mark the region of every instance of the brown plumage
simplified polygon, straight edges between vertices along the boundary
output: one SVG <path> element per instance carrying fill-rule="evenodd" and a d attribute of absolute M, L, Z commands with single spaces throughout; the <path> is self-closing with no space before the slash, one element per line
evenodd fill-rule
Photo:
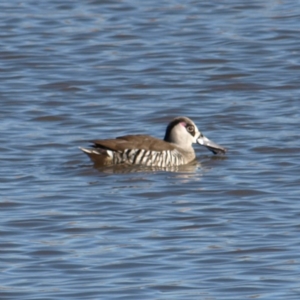
<path fill-rule="evenodd" d="M 175 149 L 175 146 L 170 143 L 166 142 L 163 140 L 147 135 L 128 135 L 126 136 L 122 136 L 115 139 L 100 140 L 96 140 L 92 141 L 95 148 L 99 148 L 98 147 L 114 151 L 123 151 L 126 149 L 140 149 L 156 151 L 173 150 Z"/>
<path fill-rule="evenodd" d="M 96 140 L 92 141 L 93 145 L 91 149 L 80 148 L 98 165 L 127 164 L 138 164 L 142 165 L 164 167 L 184 165 L 194 160 L 196 156 L 191 143 L 197 143 L 205 146 L 215 154 L 221 153 L 225 153 L 226 149 L 207 139 L 198 129 L 191 119 L 184 117 L 178 117 L 171 121 L 167 128 L 164 140 L 146 135 L 130 135 L 118 137 L 114 139 Z"/>

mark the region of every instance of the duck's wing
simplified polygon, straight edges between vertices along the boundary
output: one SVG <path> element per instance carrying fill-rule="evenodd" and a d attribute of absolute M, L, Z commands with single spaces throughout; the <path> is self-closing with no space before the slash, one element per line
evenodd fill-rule
<path fill-rule="evenodd" d="M 146 150 L 159 151 L 174 150 L 174 146 L 168 142 L 146 135 L 128 135 L 124 136 L 118 137 L 116 139 L 96 140 L 92 141 L 94 148 L 100 148 L 109 150 L 114 151 L 123 151 L 127 149 L 141 149 Z"/>

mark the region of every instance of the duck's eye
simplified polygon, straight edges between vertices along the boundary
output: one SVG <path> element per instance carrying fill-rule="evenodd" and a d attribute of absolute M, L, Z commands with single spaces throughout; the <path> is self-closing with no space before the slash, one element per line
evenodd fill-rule
<path fill-rule="evenodd" d="M 192 133 L 193 131 L 194 133 L 194 126 L 190 125 L 186 127 L 188 132 Z"/>

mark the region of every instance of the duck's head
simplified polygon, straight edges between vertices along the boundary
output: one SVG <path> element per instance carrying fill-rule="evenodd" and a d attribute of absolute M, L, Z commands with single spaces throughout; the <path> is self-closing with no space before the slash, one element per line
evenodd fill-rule
<path fill-rule="evenodd" d="M 186 117 L 177 117 L 171 121 L 167 127 L 165 135 L 164 140 L 168 142 L 173 143 L 182 148 L 188 151 L 191 150 L 192 144 L 194 143 L 202 145 L 206 147 L 215 154 L 220 154 L 218 153 L 224 154 L 226 151 L 226 149 L 215 143 L 204 136 L 198 129 L 194 122 L 190 119 Z"/>

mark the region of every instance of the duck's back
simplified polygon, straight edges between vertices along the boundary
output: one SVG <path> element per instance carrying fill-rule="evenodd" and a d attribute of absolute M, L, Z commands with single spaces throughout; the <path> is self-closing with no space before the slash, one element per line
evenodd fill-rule
<path fill-rule="evenodd" d="M 122 151 L 134 149 L 140 150 L 153 151 L 161 152 L 164 151 L 171 151 L 175 149 L 175 146 L 172 144 L 163 140 L 147 135 L 127 135 L 125 136 L 118 137 L 115 139 L 95 140 L 91 142 L 93 143 L 95 148 L 101 148 L 119 152 Z"/>

